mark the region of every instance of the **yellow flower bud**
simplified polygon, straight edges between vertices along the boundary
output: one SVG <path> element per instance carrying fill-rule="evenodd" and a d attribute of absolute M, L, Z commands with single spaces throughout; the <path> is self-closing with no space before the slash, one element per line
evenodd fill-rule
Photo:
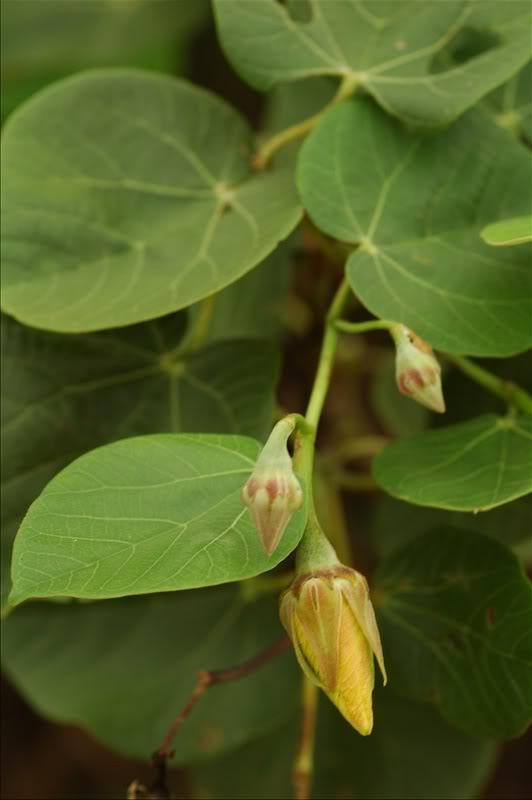
<path fill-rule="evenodd" d="M 258 532 L 265 551 L 269 556 L 275 550 L 292 515 L 302 504 L 303 494 L 300 484 L 293 470 L 292 461 L 287 449 L 287 441 L 295 426 L 294 416 L 288 416 L 279 422 L 273 429 L 258 458 L 252 474 L 244 486 L 241 493 L 242 501 L 248 508 L 250 516 Z"/>
<path fill-rule="evenodd" d="M 299 577 L 281 599 L 280 612 L 281 620 L 291 639 L 301 668 L 327 695 L 352 726 L 362 735 L 370 735 L 373 725 L 372 694 L 374 686 L 374 655 L 377 661 L 386 684 L 386 675 L 379 633 L 366 579 L 358 572 L 342 565 L 320 570 Z"/>
<path fill-rule="evenodd" d="M 441 368 L 435 357 L 431 346 L 404 325 L 396 325 L 390 330 L 396 345 L 396 381 L 400 392 L 410 397 L 426 407 L 439 413 L 445 412 L 445 404 L 443 396 L 441 381 Z"/>

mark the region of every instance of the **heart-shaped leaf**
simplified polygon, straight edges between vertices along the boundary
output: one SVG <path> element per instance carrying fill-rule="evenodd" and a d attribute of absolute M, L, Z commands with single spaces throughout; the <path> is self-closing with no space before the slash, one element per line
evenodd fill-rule
<path fill-rule="evenodd" d="M 264 342 L 229 341 L 187 350 L 182 340 L 187 316 L 182 313 L 155 321 L 110 332 L 79 336 L 58 335 L 26 328 L 5 316 L 1 323 L 2 371 L 2 504 L 2 597 L 7 596 L 12 542 L 19 525 L 30 504 L 59 470 L 78 456 L 98 445 L 127 436 L 169 431 L 242 433 L 264 438 L 271 425 L 274 387 L 277 375 L 277 359 L 274 350 Z"/>
<path fill-rule="evenodd" d="M 223 288 L 261 262 L 296 225 L 301 213 L 290 168 L 255 174 L 249 165 L 252 143 L 251 129 L 237 112 L 209 92 L 179 80 L 133 70 L 90 71 L 60 82 L 36 95 L 9 118 L 3 138 L 2 191 L 3 239 L 2 308 L 27 324 L 62 332 L 79 332 L 122 326 L 160 316 L 186 306 Z"/>
<path fill-rule="evenodd" d="M 228 57 L 243 77 L 259 89 L 269 89 L 278 84 L 317 75 L 353 76 L 385 109 L 407 121 L 419 124 L 438 125 L 451 120 L 476 102 L 482 96 L 512 76 L 530 57 L 530 6 L 528 2 L 513 2 L 510 9 L 506 2 L 475 3 L 434 0 L 395 0 L 391 4 L 376 0 L 316 0 L 304 4 L 303 13 L 291 2 L 284 6 L 275 0 L 213 0 L 220 39 Z M 495 39 L 494 46 L 460 64 L 451 63 L 437 71 L 432 68 L 437 57 L 464 30 L 489 31 Z"/>
<path fill-rule="evenodd" d="M 334 237 L 361 245 L 350 257 L 346 266 L 349 283 L 366 306 L 378 316 L 406 324 L 438 349 L 470 354 L 508 356 L 532 346 L 530 268 L 527 248 L 495 251 L 480 240 L 480 229 L 488 223 L 530 211 L 530 155 L 480 110 L 469 113 L 445 132 L 431 137 L 414 136 L 388 117 L 368 98 L 355 98 L 326 114 L 304 145 L 299 156 L 298 179 L 304 205 L 318 227 Z M 511 191 L 501 191 L 501 185 L 511 187 Z"/>
<path fill-rule="evenodd" d="M 466 422 L 422 433 L 411 438 L 394 442 L 383 448 L 374 461 L 373 474 L 378 483 L 388 492 L 396 497 L 418 505 L 431 506 L 458 511 L 485 511 L 532 492 L 532 417 L 500 418 L 494 415 L 485 415 Z"/>
<path fill-rule="evenodd" d="M 532 612 L 532 588 L 514 555 L 495 540 L 470 532 L 441 528 L 417 539 L 382 565 L 376 577 L 380 628 L 390 684 L 418 699 L 436 704 L 446 719 L 474 736 L 509 737 L 518 735 L 532 719 L 532 628 L 530 624 Z"/>
<path fill-rule="evenodd" d="M 241 490 L 253 468 L 261 445 L 251 438 L 232 436 L 161 434 L 122 440 L 92 451 L 80 457 L 55 477 L 31 506 L 15 539 L 12 567 L 13 588 L 9 600 L 14 605 L 30 598 L 63 596 L 96 599 L 200 587 L 244 579 L 272 569 L 297 546 L 306 522 L 306 507 L 295 512 L 274 554 L 265 555 L 257 532 L 241 499 Z"/>

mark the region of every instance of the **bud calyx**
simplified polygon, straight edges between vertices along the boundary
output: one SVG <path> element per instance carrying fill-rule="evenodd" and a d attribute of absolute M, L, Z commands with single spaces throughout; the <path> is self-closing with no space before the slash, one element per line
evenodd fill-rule
<path fill-rule="evenodd" d="M 400 393 L 410 397 L 431 410 L 441 413 L 445 412 L 445 404 L 443 396 L 441 380 L 441 368 L 429 344 L 404 325 L 394 325 L 390 331 L 396 345 L 396 380 Z"/>
<path fill-rule="evenodd" d="M 288 416 L 279 422 L 273 429 L 258 458 L 252 474 L 244 486 L 241 494 L 243 503 L 247 506 L 252 520 L 257 529 L 265 551 L 269 556 L 276 549 L 292 515 L 302 504 L 303 494 L 300 484 L 293 470 L 292 461 L 287 449 L 287 442 L 295 427 L 294 416 Z"/>

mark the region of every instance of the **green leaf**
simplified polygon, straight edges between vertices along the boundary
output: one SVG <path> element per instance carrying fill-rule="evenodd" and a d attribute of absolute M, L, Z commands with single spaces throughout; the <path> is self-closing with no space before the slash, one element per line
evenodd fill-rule
<path fill-rule="evenodd" d="M 466 422 L 422 433 L 411 438 L 394 442 L 384 448 L 373 461 L 373 475 L 381 487 L 394 496 L 418 505 L 431 506 L 458 511 L 485 511 L 532 492 L 532 418 L 500 418 L 494 415 L 484 415 Z"/>
<path fill-rule="evenodd" d="M 514 555 L 494 540 L 469 532 L 444 528 L 433 531 L 415 541 L 380 567 L 376 577 L 380 629 L 390 685 L 414 697 L 437 705 L 445 719 L 474 736 L 509 737 L 519 735 L 532 719 L 532 630 L 530 623 L 532 608 L 532 588 Z"/>
<path fill-rule="evenodd" d="M 64 80 L 36 95 L 7 120 L 3 141 L 3 308 L 26 324 L 63 332 L 81 332 L 121 326 L 157 317 L 187 306 L 223 288 L 260 263 L 297 224 L 301 213 L 290 168 L 255 174 L 248 163 L 252 145 L 251 129 L 236 111 L 210 93 L 179 80 L 133 70 L 116 69 L 86 73 Z"/>
<path fill-rule="evenodd" d="M 298 180 L 304 205 L 318 227 L 338 239 L 362 245 L 347 259 L 347 276 L 354 291 L 375 315 L 407 324 L 434 347 L 456 353 L 507 356 L 532 346 L 531 317 L 530 266 L 526 249 L 494 251 L 480 240 L 479 232 L 485 224 L 530 210 L 530 155 L 482 111 L 471 112 L 445 132 L 433 137 L 413 136 L 377 108 L 369 98 L 355 98 L 326 114 L 302 147 L 299 159 Z"/>
<path fill-rule="evenodd" d="M 274 0 L 214 0 L 214 8 L 221 42 L 230 61 L 246 80 L 258 89 L 269 89 L 281 83 L 318 75 L 352 76 L 389 112 L 415 124 L 440 125 L 453 119 L 491 90 L 511 77 L 530 57 L 529 27 L 530 5 L 526 2 L 513 2 L 510 12 L 505 2 L 485 4 L 465 2 L 415 1 L 383 3 L 379 0 L 362 3 L 357 0 L 315 0 L 307 5 L 311 18 L 297 18 L 290 3 L 287 8 Z M 462 64 L 434 73 L 431 66 L 439 53 L 460 31 L 469 28 L 488 29 L 496 36 L 497 45 Z"/>
<path fill-rule="evenodd" d="M 118 441 L 81 456 L 55 477 L 31 506 L 20 527 L 13 549 L 11 605 L 32 598 L 61 596 L 98 599 L 214 585 L 248 578 L 275 567 L 296 547 L 305 527 L 306 511 L 304 507 L 294 514 L 276 552 L 267 557 L 240 495 L 261 448 L 252 438 L 224 435 L 157 434 Z"/>
<path fill-rule="evenodd" d="M 532 216 L 525 216 L 516 218 L 504 220 L 486 226 L 481 232 L 481 236 L 487 244 L 494 246 L 508 246 L 515 245 L 532 241 Z"/>
<path fill-rule="evenodd" d="M 332 797 L 348 800 L 359 798 L 366 800 L 456 800 L 477 796 L 492 764 L 495 747 L 493 743 L 471 738 L 448 725 L 435 710 L 397 696 L 391 687 L 377 688 L 374 695 L 375 727 L 370 737 L 361 737 L 344 721 L 334 707 L 324 696 L 320 696 L 312 798 L 328 800 Z M 197 796 L 211 800 L 230 797 L 240 800 L 284 800 L 293 794 L 290 778 L 298 740 L 300 719 L 296 718 L 279 729 L 232 752 L 211 759 L 192 770 Z"/>
<path fill-rule="evenodd" d="M 157 321 L 110 332 L 79 336 L 68 336 L 46 333 L 27 328 L 6 317 L 1 320 L 2 372 L 2 503 L 2 598 L 9 590 L 9 567 L 12 542 L 18 527 L 29 506 L 56 473 L 83 452 L 113 440 L 138 434 L 170 431 L 239 433 L 264 438 L 271 425 L 274 387 L 277 376 L 277 358 L 273 349 L 263 342 L 230 341 L 201 347 L 195 351 L 180 350 L 185 324 L 185 314 L 177 314 Z"/>
<path fill-rule="evenodd" d="M 2 664 L 11 681 L 38 713 L 58 722 L 80 725 L 108 746 L 124 754 L 148 761 L 163 735 L 188 698 L 199 670 L 231 668 L 256 655 L 282 635 L 276 601 L 267 598 L 247 605 L 238 586 L 226 586 L 213 589 L 81 604 L 33 604 L 16 610 L 2 624 Z M 212 688 L 201 700 L 176 739 L 176 763 L 187 763 L 237 746 L 281 724 L 293 714 L 298 700 L 299 672 L 293 655 L 285 653 L 244 679 Z"/>

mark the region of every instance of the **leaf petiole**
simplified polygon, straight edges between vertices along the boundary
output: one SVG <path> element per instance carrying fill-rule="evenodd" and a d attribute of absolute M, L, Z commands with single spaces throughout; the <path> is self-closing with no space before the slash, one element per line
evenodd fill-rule
<path fill-rule="evenodd" d="M 308 118 L 285 129 L 274 135 L 263 144 L 253 158 L 252 163 L 255 169 L 262 170 L 266 167 L 276 153 L 281 149 L 292 142 L 303 137 L 313 129 L 325 113 L 356 92 L 358 85 L 358 81 L 354 74 L 348 74 L 342 80 L 336 93 L 330 102 L 323 107 L 320 111 Z"/>
<path fill-rule="evenodd" d="M 362 322 L 351 322 L 344 320 L 336 320 L 335 325 L 336 329 L 344 333 L 349 333 L 356 334 L 376 330 L 385 330 L 390 331 L 398 323 L 380 319 L 373 320 Z"/>
<path fill-rule="evenodd" d="M 501 378 L 497 376 L 465 357 L 452 354 L 444 354 L 449 362 L 460 369 L 466 375 L 489 391 L 505 400 L 509 406 L 513 406 L 527 414 L 532 415 L 532 396 L 523 389 L 512 382 Z"/>

